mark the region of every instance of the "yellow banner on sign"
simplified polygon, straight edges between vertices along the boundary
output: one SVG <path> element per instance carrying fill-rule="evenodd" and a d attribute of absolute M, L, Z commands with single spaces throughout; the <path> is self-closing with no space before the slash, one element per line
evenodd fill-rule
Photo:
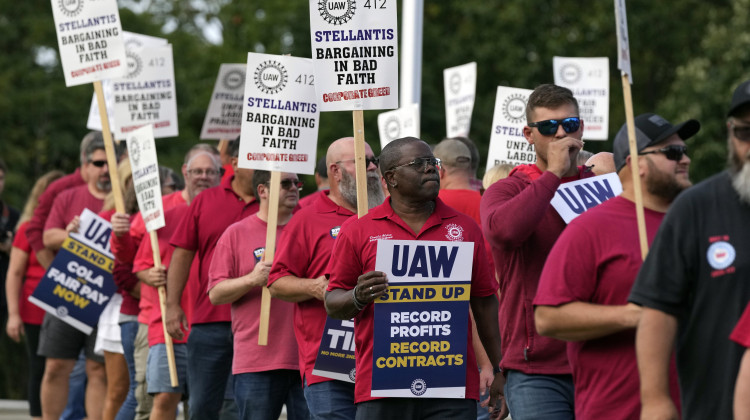
<path fill-rule="evenodd" d="M 68 236 L 63 243 L 62 248 L 74 254 L 80 258 L 91 263 L 104 270 L 110 273 L 113 271 L 113 260 L 92 248 Z"/>
<path fill-rule="evenodd" d="M 445 285 L 435 285 L 425 286 L 419 285 L 397 286 L 389 285 L 387 292 L 374 302 L 377 303 L 425 302 L 468 301 L 470 298 L 470 284 L 447 284 Z"/>

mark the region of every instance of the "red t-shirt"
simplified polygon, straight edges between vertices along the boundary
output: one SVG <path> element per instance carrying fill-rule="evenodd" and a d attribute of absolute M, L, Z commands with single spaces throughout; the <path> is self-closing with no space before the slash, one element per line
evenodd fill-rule
<path fill-rule="evenodd" d="M 58 179 L 51 183 L 40 197 L 38 205 L 35 210 L 32 218 L 29 222 L 29 226 L 27 229 L 27 237 L 30 245 L 35 252 L 44 249 L 43 238 L 43 234 L 47 219 L 56 200 L 57 196 L 65 190 L 85 184 L 80 172 L 80 168 L 77 168 L 73 173 Z M 91 209 L 98 212 L 98 209 Z"/>
<path fill-rule="evenodd" d="M 353 218 L 345 223 L 336 241 L 327 272 L 330 279 L 328 291 L 339 289 L 352 290 L 356 284 L 358 276 L 374 270 L 377 250 L 377 239 L 443 241 L 452 238 L 447 229 L 455 230 L 455 225 L 462 229 L 462 242 L 474 242 L 474 252 L 471 288 L 471 296 L 486 297 L 494 294 L 498 289 L 486 258 L 486 254 L 480 228 L 471 218 L 456 211 L 447 206 L 438 198 L 433 212 L 424 224 L 420 233 L 416 235 L 406 223 L 393 212 L 389 198 L 381 205 L 376 207 L 360 219 Z M 355 342 L 356 366 L 355 403 L 376 399 L 371 397 L 373 336 L 373 322 L 374 312 L 373 305 L 369 304 L 355 317 Z M 467 327 L 466 398 L 479 399 L 479 374 L 472 344 L 471 319 Z"/>
<path fill-rule="evenodd" d="M 269 287 L 278 279 L 288 275 L 308 279 L 315 279 L 325 274 L 332 250 L 341 225 L 354 214 L 350 211 L 334 203 L 329 197 L 329 190 L 319 194 L 319 199 L 295 214 L 281 235 L 269 279 Z M 322 338 L 327 315 L 323 302 L 316 299 L 310 299 L 296 303 L 294 321 L 296 338 L 299 348 L 299 369 L 302 377 L 307 379 L 307 385 L 333 380 L 329 378 L 313 375 L 312 372 Z"/>
<path fill-rule="evenodd" d="M 148 338 L 149 346 L 165 342 L 162 318 L 157 288 L 141 282 L 141 292 L 139 322 L 143 323 L 148 325 Z M 165 211 L 165 226 L 157 231 L 157 235 L 162 265 L 168 269 L 174 249 L 169 243 L 171 236 L 188 210 L 187 204 L 182 204 Z M 134 273 L 148 269 L 154 266 L 153 254 L 150 235 L 144 235 L 135 257 L 133 269 Z M 181 304 L 189 323 L 191 310 L 190 301 L 191 292 L 188 287 L 181 297 Z M 190 282 L 195 283 L 197 278 L 198 260 L 194 259 L 190 272 Z M 183 340 L 173 340 L 174 343 L 186 343 L 188 334 L 186 333 Z"/>
<path fill-rule="evenodd" d="M 236 374 L 284 369 L 297 370 L 299 361 L 297 344 L 294 335 L 294 303 L 273 299 L 270 306 L 269 333 L 268 344 L 264 346 L 258 345 L 258 341 L 262 288 L 256 287 L 247 292 L 244 296 L 231 304 L 232 326 L 234 349 L 232 372 Z M 254 215 L 229 226 L 217 243 L 209 273 L 208 291 L 226 279 L 235 279 L 251 272 L 262 256 L 266 243 L 267 223 Z M 285 227 L 280 224 L 277 228 L 277 239 Z"/>
<path fill-rule="evenodd" d="M 480 208 L 481 196 L 478 191 L 462 189 L 441 189 L 438 196 L 445 204 L 454 209 L 471 217 L 477 224 L 481 224 L 480 213 Z"/>
<path fill-rule="evenodd" d="M 622 197 L 615 197 L 575 218 L 562 233 L 549 254 L 541 276 L 534 305 L 557 306 L 572 302 L 587 302 L 604 305 L 625 305 L 642 262 L 634 203 Z M 567 343 L 567 356 L 573 371 L 575 393 L 575 419 L 638 419 L 640 414 L 640 384 L 635 349 L 635 328 L 592 340 Z M 652 242 L 665 214 L 644 208 L 648 241 Z M 679 397 L 676 370 L 673 362 L 671 376 L 674 401 L 679 408 Z"/>
<path fill-rule="evenodd" d="M 27 300 L 36 288 L 45 272 L 45 269 L 40 265 L 32 248 L 27 239 L 27 230 L 29 223 L 28 221 L 21 224 L 15 234 L 13 241 L 12 246 L 28 254 L 28 258 L 24 277 L 24 281 L 19 298 L 19 313 L 21 318 L 24 323 L 34 325 L 41 325 L 44 317 L 45 311 Z"/>
<path fill-rule="evenodd" d="M 750 304 L 748 304 L 738 322 L 730 335 L 730 339 L 740 345 L 744 347 L 750 347 Z"/>
<path fill-rule="evenodd" d="M 210 264 L 216 244 L 226 228 L 235 222 L 257 213 L 259 205 L 257 199 L 247 203 L 233 191 L 231 185 L 233 177 L 224 180 L 219 186 L 207 189 L 201 192 L 192 202 L 187 213 L 177 228 L 170 241 L 173 246 L 197 252 L 196 257 L 199 261 L 199 284 L 190 288 L 197 292 L 193 297 L 193 323 L 231 322 L 230 304 L 216 306 L 211 303 L 207 295 L 208 275 Z"/>
<path fill-rule="evenodd" d="M 61 193 L 56 199 L 45 225 L 44 230 L 55 228 L 65 229 L 67 225 L 75 216 L 78 216 L 87 208 L 98 215 L 103 205 L 104 201 L 93 196 L 89 191 L 87 185 L 82 185 L 77 187 L 71 188 Z"/>
<path fill-rule="evenodd" d="M 508 177 L 491 185 L 482 196 L 481 206 L 482 226 L 485 237 L 491 248 L 497 275 L 500 282 L 500 299 L 499 310 L 502 352 L 503 358 L 500 367 L 522 371 L 527 374 L 570 374 L 571 370 L 567 360 L 565 342 L 540 336 L 535 329 L 532 302 L 536 294 L 539 278 L 547 256 L 557 238 L 565 227 L 565 222 L 550 204 L 559 184 L 593 176 L 583 165 L 576 176 L 561 179 L 549 171 L 542 173 L 535 164 L 515 167 Z"/>

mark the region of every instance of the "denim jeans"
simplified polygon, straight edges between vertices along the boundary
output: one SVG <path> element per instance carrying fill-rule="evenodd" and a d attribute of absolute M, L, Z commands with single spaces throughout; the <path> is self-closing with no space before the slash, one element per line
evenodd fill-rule
<path fill-rule="evenodd" d="M 125 357 L 128 367 L 130 384 L 129 391 L 125 400 L 117 414 L 115 420 L 133 420 L 135 416 L 135 411 L 137 404 L 135 396 L 136 381 L 135 380 L 135 371 L 134 348 L 135 339 L 138 329 L 138 321 L 120 323 L 121 339 Z"/>
<path fill-rule="evenodd" d="M 310 413 L 311 420 L 350 420 L 354 418 L 356 413 L 356 407 L 354 403 L 354 384 L 341 381 L 334 380 L 308 385 L 305 380 L 304 394 Z"/>
<path fill-rule="evenodd" d="M 504 392 L 512 418 L 533 420 L 537 419 L 550 420 L 571 420 L 575 419 L 574 408 L 574 389 L 571 375 L 528 375 L 518 371 L 508 370 Z"/>
<path fill-rule="evenodd" d="M 282 407 L 287 404 L 287 420 L 309 420 L 309 413 L 303 392 L 299 372 L 295 370 L 273 370 L 261 372 L 245 373 L 234 375 L 234 393 L 241 420 L 265 420 L 278 419 L 281 413 Z"/>
<path fill-rule="evenodd" d="M 66 407 L 61 416 L 60 420 L 82 420 L 86 418 L 85 405 L 85 395 L 87 379 L 86 369 L 85 371 L 86 358 L 82 350 L 69 379 L 69 386 L 68 401 Z"/>
<path fill-rule="evenodd" d="M 233 339 L 230 322 L 220 322 L 218 323 L 192 324 L 187 343 L 187 360 L 189 403 L 189 415 L 191 419 L 217 419 L 224 403 L 227 381 L 231 374 L 231 370 L 233 354 Z"/>

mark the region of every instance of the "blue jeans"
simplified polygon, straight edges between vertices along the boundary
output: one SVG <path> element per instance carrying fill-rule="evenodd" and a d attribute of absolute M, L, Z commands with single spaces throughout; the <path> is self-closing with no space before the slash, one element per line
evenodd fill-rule
<path fill-rule="evenodd" d="M 311 420 L 349 420 L 354 419 L 356 412 L 356 407 L 354 403 L 354 384 L 341 381 L 334 380 L 308 385 L 305 380 L 304 394 L 310 412 Z"/>
<path fill-rule="evenodd" d="M 129 373 L 130 387 L 126 399 L 118 412 L 115 420 L 133 420 L 135 416 L 135 411 L 137 404 L 135 396 L 136 381 L 135 380 L 135 372 L 134 347 L 135 339 L 138 329 L 138 321 L 119 323 L 120 327 L 122 343 L 124 354 L 127 364 Z"/>
<path fill-rule="evenodd" d="M 571 375 L 528 375 L 516 370 L 508 370 L 504 391 L 507 403 L 512 417 L 525 420 L 541 419 L 546 420 L 571 420 L 575 419 L 574 406 L 574 389 Z"/>
<path fill-rule="evenodd" d="M 69 378 L 69 386 L 68 401 L 66 407 L 61 416 L 60 420 L 82 420 L 86 418 L 85 405 L 85 396 L 87 377 L 85 367 L 86 359 L 83 350 L 81 353 Z"/>
<path fill-rule="evenodd" d="M 485 400 L 489 397 L 489 387 L 485 392 L 485 393 L 480 395 L 480 399 L 477 403 L 477 420 L 489 420 L 489 412 L 488 407 L 482 407 L 481 402 Z"/>
<path fill-rule="evenodd" d="M 271 420 L 279 418 L 283 405 L 287 405 L 287 420 L 309 420 L 309 413 L 303 392 L 299 372 L 295 370 L 271 370 L 271 371 L 247 373 L 234 375 L 234 393 L 241 420 Z"/>
<path fill-rule="evenodd" d="M 441 420 L 476 420 L 476 400 L 470 399 L 408 398 L 383 398 L 357 403 L 357 412 L 355 420 L 387 419 Z"/>
<path fill-rule="evenodd" d="M 233 354 L 233 339 L 230 322 L 220 322 L 218 323 L 192 324 L 187 343 L 187 362 L 189 401 L 189 418 L 194 419 L 213 419 L 218 418 L 224 402 L 227 382 L 231 374 L 231 370 Z"/>

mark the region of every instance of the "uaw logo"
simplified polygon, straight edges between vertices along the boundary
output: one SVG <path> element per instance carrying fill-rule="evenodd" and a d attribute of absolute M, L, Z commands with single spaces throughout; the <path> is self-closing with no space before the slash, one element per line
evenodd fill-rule
<path fill-rule="evenodd" d="M 709 264 L 716 270 L 723 270 L 732 265 L 735 260 L 736 254 L 735 248 L 730 243 L 723 241 L 713 243 L 708 249 L 707 256 Z"/>
<path fill-rule="evenodd" d="M 232 70 L 227 72 L 222 80 L 222 84 L 225 89 L 230 91 L 234 91 L 244 87 L 246 75 L 244 71 L 238 70 Z"/>
<path fill-rule="evenodd" d="M 59 318 L 64 318 L 68 316 L 69 312 L 67 307 L 63 306 L 58 306 L 56 309 L 56 313 Z"/>
<path fill-rule="evenodd" d="M 451 74 L 449 78 L 449 82 L 448 84 L 450 92 L 456 95 L 458 94 L 461 88 L 461 82 L 462 84 L 461 76 L 459 72 L 454 72 L 456 73 Z"/>
<path fill-rule="evenodd" d="M 84 0 L 59 0 L 58 3 L 60 10 L 66 15 L 70 17 L 76 16 L 81 12 L 83 8 Z"/>
<path fill-rule="evenodd" d="M 506 120 L 512 123 L 521 123 L 525 122 L 525 111 L 527 98 L 522 94 L 511 94 L 505 99 L 502 107 L 504 117 L 505 115 Z"/>
<path fill-rule="evenodd" d="M 341 227 L 342 226 L 337 226 L 333 228 L 332 228 L 329 233 L 332 238 L 335 239 L 338 237 Z"/>
<path fill-rule="evenodd" d="M 416 378 L 411 384 L 410 389 L 413 394 L 417 396 L 421 396 L 422 395 L 426 392 L 427 388 L 426 382 L 422 379 L 420 378 Z"/>
<path fill-rule="evenodd" d="M 450 241 L 464 241 L 463 234 L 464 229 L 460 226 L 456 224 L 450 224 L 446 226 L 446 238 Z"/>
<path fill-rule="evenodd" d="M 581 78 L 582 72 L 581 68 L 577 64 L 573 63 L 567 63 L 560 67 L 559 76 L 564 83 L 569 84 L 574 84 L 579 82 Z"/>
<path fill-rule="evenodd" d="M 275 94 L 283 90 L 287 83 L 288 79 L 287 71 L 282 64 L 274 60 L 266 60 L 257 67 L 254 74 L 254 80 L 257 87 L 263 92 L 267 94 Z"/>
<path fill-rule="evenodd" d="M 139 55 L 132 51 L 126 51 L 126 58 L 127 68 L 128 74 L 127 72 L 126 78 L 134 78 L 138 76 L 142 70 L 143 66 L 142 61 Z"/>
<path fill-rule="evenodd" d="M 385 121 L 384 127 L 386 136 L 388 140 L 392 140 L 400 137 L 401 129 L 401 123 L 398 117 L 392 116 Z"/>
<path fill-rule="evenodd" d="M 127 142 L 129 154 L 135 168 L 137 168 L 140 166 L 141 150 L 141 146 L 137 136 L 132 136 Z"/>
<path fill-rule="evenodd" d="M 318 10 L 321 17 L 330 24 L 335 25 L 342 25 L 350 21 L 354 15 L 356 10 L 355 0 L 318 0 Z"/>
<path fill-rule="evenodd" d="M 356 369 L 354 368 L 352 368 L 349 373 L 349 379 L 353 382 L 355 381 L 356 375 Z"/>
<path fill-rule="evenodd" d="M 265 247 L 260 247 L 253 250 L 253 254 L 256 263 L 260 262 L 263 256 L 265 249 Z"/>

